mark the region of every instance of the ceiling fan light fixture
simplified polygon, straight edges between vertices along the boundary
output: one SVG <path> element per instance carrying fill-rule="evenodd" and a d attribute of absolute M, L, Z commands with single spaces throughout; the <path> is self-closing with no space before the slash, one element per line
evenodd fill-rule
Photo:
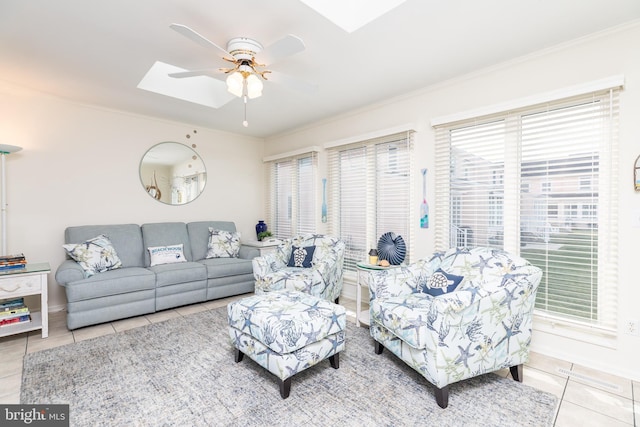
<path fill-rule="evenodd" d="M 237 71 L 232 73 L 227 77 L 226 82 L 228 91 L 234 95 L 238 97 L 242 97 L 243 93 L 244 85 L 244 76 L 239 72 Z"/>
<path fill-rule="evenodd" d="M 247 83 L 247 95 L 249 99 L 253 99 L 258 97 L 262 95 L 263 85 L 262 80 L 254 74 L 250 74 L 246 79 Z"/>

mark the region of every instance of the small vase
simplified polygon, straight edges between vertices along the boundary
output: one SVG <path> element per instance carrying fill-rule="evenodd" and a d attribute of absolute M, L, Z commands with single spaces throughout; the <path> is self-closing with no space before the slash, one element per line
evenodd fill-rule
<path fill-rule="evenodd" d="M 259 235 L 260 233 L 268 231 L 267 230 L 267 224 L 263 221 L 265 220 L 259 220 L 255 227 L 258 240 L 260 241 L 261 239 Z"/>

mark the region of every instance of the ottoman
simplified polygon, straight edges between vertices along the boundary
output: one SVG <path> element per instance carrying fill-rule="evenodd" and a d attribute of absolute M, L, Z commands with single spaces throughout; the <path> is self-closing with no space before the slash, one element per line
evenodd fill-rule
<path fill-rule="evenodd" d="M 305 293 L 294 291 L 276 291 L 244 298 L 229 304 L 227 308 L 228 312 L 229 332 L 235 351 L 235 361 L 240 362 L 245 354 L 278 378 L 282 399 L 289 397 L 292 376 L 328 358 L 333 369 L 339 369 L 339 352 L 345 348 L 346 313 L 344 307 Z"/>

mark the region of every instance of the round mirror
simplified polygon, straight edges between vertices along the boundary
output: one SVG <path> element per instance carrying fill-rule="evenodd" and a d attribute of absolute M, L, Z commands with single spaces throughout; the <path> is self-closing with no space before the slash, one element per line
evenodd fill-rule
<path fill-rule="evenodd" d="M 141 182 L 146 193 L 151 197 L 161 202 L 172 205 L 180 205 L 188 203 L 196 199 L 203 192 L 206 182 L 206 171 L 203 160 L 191 147 L 175 142 L 163 142 L 152 147 L 146 152 L 141 161 L 139 170 Z"/>

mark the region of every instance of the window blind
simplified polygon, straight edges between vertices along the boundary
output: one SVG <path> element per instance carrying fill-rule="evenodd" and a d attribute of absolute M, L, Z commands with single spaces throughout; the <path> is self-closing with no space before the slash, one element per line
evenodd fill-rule
<path fill-rule="evenodd" d="M 535 300 L 538 314 L 565 321 L 569 324 L 582 324 L 612 332 L 616 326 L 617 278 L 617 228 L 618 206 L 615 185 L 617 181 L 617 156 L 618 88 L 613 88 L 488 116 L 469 119 L 436 127 L 436 247 L 440 250 L 453 246 L 488 246 L 501 248 L 519 254 L 545 271 Z"/>
<path fill-rule="evenodd" d="M 403 237 L 408 249 L 408 253 L 405 262 L 409 262 L 409 256 L 411 252 L 412 232 L 411 224 L 415 216 L 411 201 L 411 159 L 413 132 L 410 131 L 329 148 L 328 212 L 330 233 L 338 236 L 346 242 L 345 259 L 345 270 L 354 272 L 356 263 L 365 260 L 370 249 L 376 247 L 378 239 L 383 233 L 392 232 Z"/>
<path fill-rule="evenodd" d="M 298 234 L 314 233 L 316 228 L 316 186 L 317 164 L 317 152 L 312 152 L 270 161 L 266 165 L 268 189 L 267 214 L 269 231 L 275 236 L 282 239 L 286 239 Z"/>

